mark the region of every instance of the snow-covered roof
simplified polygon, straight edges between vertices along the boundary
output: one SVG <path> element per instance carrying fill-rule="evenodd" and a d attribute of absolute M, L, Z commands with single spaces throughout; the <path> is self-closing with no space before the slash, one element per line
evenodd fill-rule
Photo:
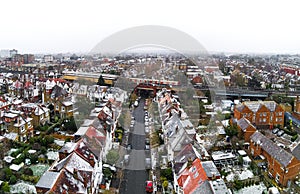
<path fill-rule="evenodd" d="M 40 179 L 36 185 L 36 187 L 41 188 L 51 189 L 55 183 L 60 173 L 58 172 L 46 171 Z"/>
<path fill-rule="evenodd" d="M 86 171 L 93 171 L 93 167 L 85 160 L 80 157 L 77 153 L 73 152 L 73 153 L 70 157 L 65 167 L 69 172 L 73 172 L 74 170 L 74 169 Z"/>

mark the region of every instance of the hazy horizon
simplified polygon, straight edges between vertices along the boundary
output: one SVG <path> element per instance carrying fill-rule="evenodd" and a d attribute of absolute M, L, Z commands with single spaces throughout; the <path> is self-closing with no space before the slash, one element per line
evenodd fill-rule
<path fill-rule="evenodd" d="M 297 24 L 300 13 L 298 9 L 300 2 L 294 1 L 277 2 L 271 1 L 239 1 L 235 0 L 221 1 L 214 0 L 210 1 L 191 1 L 187 3 L 176 1 L 160 1 L 142 2 L 137 0 L 129 1 L 110 1 L 100 2 L 95 0 L 87 1 L 63 1 L 53 0 L 37 1 L 33 0 L 23 1 L 2 1 L 0 16 L 1 18 L 0 49 L 16 49 L 21 53 L 41 54 L 46 53 L 87 53 L 99 42 L 112 34 L 130 27 L 145 25 L 160 25 L 175 28 L 188 34 L 196 39 L 211 53 L 217 52 L 232 53 L 269 54 L 300 54 L 300 28 Z"/>

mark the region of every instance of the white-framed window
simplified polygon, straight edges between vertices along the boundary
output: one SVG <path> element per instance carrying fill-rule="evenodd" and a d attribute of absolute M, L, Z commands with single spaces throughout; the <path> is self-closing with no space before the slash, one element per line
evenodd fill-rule
<path fill-rule="evenodd" d="M 278 183 L 280 179 L 280 176 L 277 172 L 276 174 L 275 181 Z"/>
<path fill-rule="evenodd" d="M 62 107 L 62 111 L 65 111 L 65 107 L 63 105 Z"/>
<path fill-rule="evenodd" d="M 43 114 L 41 114 L 40 119 L 41 121 L 44 117 Z"/>
<path fill-rule="evenodd" d="M 28 122 L 27 126 L 28 124 L 28 128 L 31 128 L 32 127 L 31 122 Z"/>
<path fill-rule="evenodd" d="M 263 122 L 265 123 L 266 122 L 266 118 L 263 118 Z"/>
<path fill-rule="evenodd" d="M 281 116 L 282 116 L 282 112 L 279 112 L 278 115 Z"/>
<path fill-rule="evenodd" d="M 24 126 L 20 126 L 20 131 L 21 133 L 25 132 L 25 126 L 23 125 Z"/>
<path fill-rule="evenodd" d="M 59 106 L 57 104 L 56 106 L 56 110 L 59 110 Z"/>

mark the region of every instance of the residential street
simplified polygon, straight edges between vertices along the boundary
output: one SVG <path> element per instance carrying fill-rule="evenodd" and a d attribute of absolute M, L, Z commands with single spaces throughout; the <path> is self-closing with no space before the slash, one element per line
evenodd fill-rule
<path fill-rule="evenodd" d="M 120 189 L 120 193 L 137 194 L 146 193 L 145 188 L 145 181 L 148 180 L 149 174 L 145 167 L 145 160 L 146 156 L 150 155 L 149 153 L 145 154 L 145 136 L 144 113 L 144 99 L 141 99 L 139 105 L 133 110 L 133 114 L 135 121 L 133 129 L 129 135 L 128 143 L 132 145 L 132 149 L 133 150 L 129 151 L 130 157 L 129 163 L 125 167 L 123 179 L 121 183 Z"/>

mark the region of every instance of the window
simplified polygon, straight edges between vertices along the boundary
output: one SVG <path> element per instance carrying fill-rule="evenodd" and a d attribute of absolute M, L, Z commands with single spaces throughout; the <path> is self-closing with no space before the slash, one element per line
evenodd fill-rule
<path fill-rule="evenodd" d="M 282 112 L 279 112 L 278 115 L 281 116 L 282 116 Z"/>
<path fill-rule="evenodd" d="M 197 178 L 199 174 L 198 174 L 197 170 L 194 175 L 194 178 Z"/>
<path fill-rule="evenodd" d="M 65 111 L 65 107 L 63 105 L 62 107 L 62 111 Z"/>
<path fill-rule="evenodd" d="M 267 114 L 265 111 L 263 114 L 264 117 L 268 115 Z"/>
<path fill-rule="evenodd" d="M 25 132 L 25 128 L 26 127 L 22 126 L 20 128 L 21 133 Z"/>
<path fill-rule="evenodd" d="M 280 182 L 280 177 L 278 173 L 276 173 L 275 181 L 278 183 Z"/>
<path fill-rule="evenodd" d="M 57 104 L 56 106 L 56 110 L 59 110 L 59 106 Z"/>
<path fill-rule="evenodd" d="M 266 118 L 263 118 L 263 122 L 265 123 L 266 122 Z"/>
<path fill-rule="evenodd" d="M 28 122 L 28 128 L 31 128 L 32 127 L 31 122 Z"/>

